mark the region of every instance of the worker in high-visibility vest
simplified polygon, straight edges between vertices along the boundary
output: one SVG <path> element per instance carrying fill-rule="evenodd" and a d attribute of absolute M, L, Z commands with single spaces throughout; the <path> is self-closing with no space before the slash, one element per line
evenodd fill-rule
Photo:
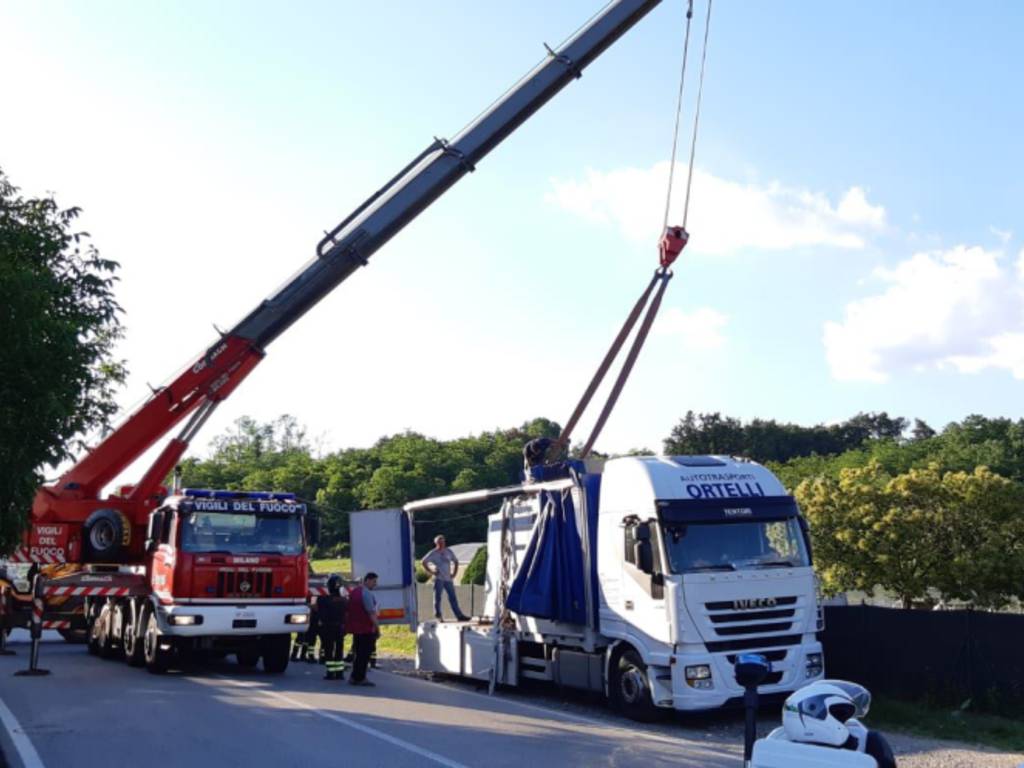
<path fill-rule="evenodd" d="M 343 593 L 341 577 L 333 573 L 327 581 L 328 595 L 320 596 L 317 601 L 317 609 L 321 646 L 323 650 L 326 669 L 324 679 L 331 680 L 344 679 L 344 667 L 343 652 L 346 618 L 348 606 L 348 596 Z"/>

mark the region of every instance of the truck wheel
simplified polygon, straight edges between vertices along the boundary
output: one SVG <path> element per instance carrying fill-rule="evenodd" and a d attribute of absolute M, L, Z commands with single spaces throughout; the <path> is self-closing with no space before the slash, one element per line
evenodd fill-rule
<path fill-rule="evenodd" d="M 656 719 L 659 713 L 652 700 L 645 665 L 636 651 L 631 649 L 624 652 L 613 666 L 610 684 L 610 698 L 613 708 L 620 713 L 638 722 L 650 722 Z"/>
<path fill-rule="evenodd" d="M 256 668 L 260 658 L 260 651 L 256 646 L 243 649 L 236 652 L 237 663 L 242 667 L 248 669 Z"/>
<path fill-rule="evenodd" d="M 171 648 L 160 648 L 160 638 L 159 625 L 155 615 L 151 609 L 146 611 L 147 616 L 145 633 L 143 639 L 144 659 L 147 670 L 154 674 L 164 674 L 170 666 Z"/>
<path fill-rule="evenodd" d="M 136 624 L 130 620 L 131 613 L 130 608 L 125 608 L 126 615 L 122 623 L 123 632 L 121 640 L 121 644 L 125 660 L 129 666 L 140 667 L 145 663 L 144 646 L 144 640 L 138 634 Z M 142 612 L 137 612 L 137 617 Z"/>
<path fill-rule="evenodd" d="M 268 638 L 263 641 L 263 667 L 265 672 L 272 674 L 283 674 L 287 668 L 290 656 L 290 634 Z"/>
<path fill-rule="evenodd" d="M 88 517 L 83 525 L 83 561 L 92 563 L 99 562 L 115 562 L 120 559 L 129 540 L 130 531 L 122 514 L 113 509 L 101 509 L 95 511 Z"/>
<path fill-rule="evenodd" d="M 94 653 L 104 659 L 111 659 L 115 657 L 114 646 L 114 638 L 111 631 L 113 617 L 110 605 L 103 605 L 93 623 L 90 634 L 91 645 L 95 647 Z"/>
<path fill-rule="evenodd" d="M 85 644 L 88 640 L 88 636 L 86 631 L 81 629 L 62 629 L 57 631 L 66 643 L 73 644 Z"/>

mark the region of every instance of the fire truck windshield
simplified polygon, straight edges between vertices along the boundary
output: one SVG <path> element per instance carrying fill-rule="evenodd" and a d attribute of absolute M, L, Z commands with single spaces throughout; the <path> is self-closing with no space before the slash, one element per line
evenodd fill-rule
<path fill-rule="evenodd" d="M 301 519 L 294 515 L 274 515 L 243 513 L 192 512 L 182 515 L 181 532 L 181 551 L 194 553 L 267 554 L 295 555 L 302 553 L 303 543 Z"/>

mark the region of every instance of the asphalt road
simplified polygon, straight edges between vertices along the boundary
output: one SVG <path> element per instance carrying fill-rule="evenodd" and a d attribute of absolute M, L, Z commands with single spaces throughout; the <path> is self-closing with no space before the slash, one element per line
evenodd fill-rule
<path fill-rule="evenodd" d="M 27 636 L 19 630 L 11 639 L 18 656 L 0 658 L 0 718 L 6 728 L 5 751 L 19 753 L 27 768 L 160 765 L 166 768 L 207 766 L 257 768 L 261 766 L 313 768 L 347 766 L 526 768 L 555 765 L 733 768 L 742 764 L 740 746 L 724 748 L 636 728 L 628 721 L 576 715 L 498 695 L 494 696 L 378 670 L 370 672 L 376 688 L 362 688 L 321 680 L 321 667 L 293 663 L 282 677 L 244 670 L 227 662 L 156 676 L 118 661 L 105 661 L 88 655 L 84 648 L 49 639 L 43 644 L 40 666 L 51 670 L 49 677 L 14 677 L 13 672 L 27 665 Z M 16 755 L 7 754 L 12 767 L 20 765 Z"/>

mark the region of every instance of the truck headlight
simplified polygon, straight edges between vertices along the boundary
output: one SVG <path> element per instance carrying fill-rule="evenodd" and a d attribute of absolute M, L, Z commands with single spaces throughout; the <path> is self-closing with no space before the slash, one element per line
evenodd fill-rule
<path fill-rule="evenodd" d="M 203 617 L 200 615 L 172 615 L 169 618 L 171 624 L 177 626 L 188 626 L 201 625 L 203 622 Z"/>
<path fill-rule="evenodd" d="M 689 686 L 698 689 L 709 689 L 713 688 L 712 673 L 710 665 L 703 664 L 699 665 L 686 666 L 684 669 L 684 675 Z"/>
<path fill-rule="evenodd" d="M 308 624 L 309 620 L 309 616 L 305 612 L 300 614 L 288 614 L 285 619 L 286 623 L 298 625 L 303 624 Z"/>
<path fill-rule="evenodd" d="M 823 673 L 823 653 L 811 653 L 806 655 L 805 674 L 805 678 L 817 677 Z"/>

